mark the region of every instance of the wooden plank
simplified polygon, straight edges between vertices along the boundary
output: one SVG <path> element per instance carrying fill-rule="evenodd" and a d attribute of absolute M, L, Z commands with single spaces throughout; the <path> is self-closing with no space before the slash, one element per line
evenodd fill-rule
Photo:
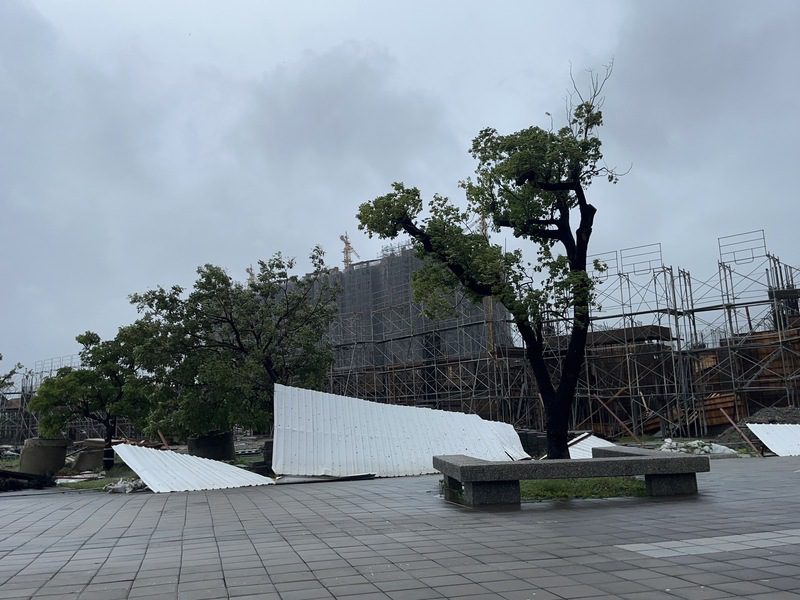
<path fill-rule="evenodd" d="M 758 456 L 762 456 L 761 453 L 744 433 L 727 413 L 720 407 L 720 411 L 739 434 L 744 440 Z"/>
<path fill-rule="evenodd" d="M 626 432 L 638 443 L 642 442 L 622 420 L 621 420 L 599 396 L 596 396 L 596 400 L 601 404 Z M 619 392 L 612 397 L 612 399 L 621 393 L 621 389 Z"/>
<path fill-rule="evenodd" d="M 161 430 L 158 430 L 157 432 L 163 445 L 166 450 L 170 450 L 170 447 Z"/>

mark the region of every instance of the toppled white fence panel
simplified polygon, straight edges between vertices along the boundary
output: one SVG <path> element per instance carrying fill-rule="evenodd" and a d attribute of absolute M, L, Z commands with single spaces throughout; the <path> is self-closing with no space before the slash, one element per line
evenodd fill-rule
<path fill-rule="evenodd" d="M 796 456 L 800 455 L 800 424 L 754 424 L 746 423 L 747 427 L 773 452 L 779 456 Z"/>
<path fill-rule="evenodd" d="M 598 437 L 590 433 L 586 433 L 578 436 L 569 442 L 568 448 L 571 459 L 588 459 L 592 458 L 592 448 L 614 446 L 613 443 Z"/>
<path fill-rule="evenodd" d="M 498 461 L 528 458 L 513 427 L 504 423 L 483 420 L 476 415 L 414 407 L 384 404 L 275 384 L 274 436 L 272 469 L 275 473 L 306 476 L 344 476 L 371 474 L 381 477 L 415 475 L 438 472 L 432 466 L 433 455 L 462 454 L 482 459 Z"/>
<path fill-rule="evenodd" d="M 231 488 L 275 484 L 274 480 L 219 461 L 188 455 L 125 444 L 113 446 L 116 453 L 139 477 L 154 492 L 193 491 Z"/>

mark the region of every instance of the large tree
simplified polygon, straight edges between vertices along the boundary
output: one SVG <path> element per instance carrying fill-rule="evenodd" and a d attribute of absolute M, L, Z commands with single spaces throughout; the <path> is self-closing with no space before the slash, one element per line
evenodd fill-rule
<path fill-rule="evenodd" d="M 319 247 L 309 255 L 313 270 L 306 276 L 292 274 L 296 262 L 277 253 L 269 261 L 260 261 L 246 282 L 235 282 L 221 267 L 206 265 L 198 269 L 198 278 L 189 293 L 177 285 L 169 289 L 159 288 L 131 296 L 142 316 L 134 325 L 142 332 L 137 353 L 157 395 L 151 418 L 151 429 L 161 429 L 179 436 L 204 434 L 240 426 L 264 431 L 271 425 L 274 383 L 321 389 L 333 357 L 326 331 L 335 312 L 336 288 L 331 282 Z"/>
<path fill-rule="evenodd" d="M 470 153 L 477 162 L 475 178 L 460 182 L 468 200 L 465 210 L 436 194 L 427 204 L 428 214 L 423 216 L 423 201 L 419 189 L 395 182 L 391 192 L 359 206 L 359 226 L 371 235 L 392 239 L 403 233 L 409 235 L 423 260 L 423 268 L 414 276 L 415 298 L 436 306 L 456 287 L 461 287 L 475 300 L 493 296 L 507 308 L 524 341 L 526 357 L 534 375 L 545 410 L 549 458 L 568 458 L 568 430 L 576 388 L 585 353 L 594 283 L 587 269 L 587 251 L 597 209 L 586 198 L 586 189 L 597 176 L 615 183 L 618 175 L 602 163 L 601 142 L 596 132 L 602 124 L 602 89 L 610 74 L 610 68 L 602 75 L 592 74 L 591 92 L 582 96 L 576 86 L 568 111 L 568 123 L 559 129 L 532 127 L 506 135 L 485 128 L 473 141 Z M 554 373 L 546 362 L 545 339 L 550 321 L 568 322 L 569 343 Z M 491 239 L 490 232 L 505 231 L 534 245 L 536 257 L 528 259 L 522 250 L 507 251 Z"/>

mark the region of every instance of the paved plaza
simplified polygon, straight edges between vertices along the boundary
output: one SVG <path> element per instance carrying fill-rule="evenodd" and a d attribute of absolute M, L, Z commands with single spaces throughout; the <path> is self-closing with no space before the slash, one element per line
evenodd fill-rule
<path fill-rule="evenodd" d="M 800 598 L 800 458 L 713 460 L 711 473 L 698 475 L 701 496 L 687 499 L 642 498 L 555 501 L 523 505 L 522 510 L 492 511 L 469 509 L 446 503 L 439 497 L 437 476 L 261 487 L 209 492 L 119 495 L 85 491 L 0 494 L 0 599 L 47 598 L 115 599 L 125 598 L 198 600 L 216 598 L 295 600 L 326 598 L 421 600 L 432 598 L 502 598 L 510 600 L 546 600 L 560 598 L 688 599 L 695 600 L 726 598 L 779 599 Z"/>

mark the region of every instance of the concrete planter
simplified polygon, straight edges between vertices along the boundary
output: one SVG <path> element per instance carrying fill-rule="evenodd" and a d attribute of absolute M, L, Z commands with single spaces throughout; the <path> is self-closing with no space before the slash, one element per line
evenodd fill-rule
<path fill-rule="evenodd" d="M 231 461 L 235 459 L 235 450 L 232 430 L 227 432 L 216 432 L 194 437 L 188 439 L 188 451 L 191 455 L 215 460 L 226 461 Z"/>
<path fill-rule="evenodd" d="M 89 449 L 81 451 L 76 457 L 74 467 L 78 471 L 98 470 L 103 468 L 104 453 L 104 449 Z"/>
<path fill-rule="evenodd" d="M 20 471 L 26 473 L 52 476 L 65 466 L 66 450 L 71 441 L 64 439 L 30 438 L 25 441 L 20 457 Z"/>

